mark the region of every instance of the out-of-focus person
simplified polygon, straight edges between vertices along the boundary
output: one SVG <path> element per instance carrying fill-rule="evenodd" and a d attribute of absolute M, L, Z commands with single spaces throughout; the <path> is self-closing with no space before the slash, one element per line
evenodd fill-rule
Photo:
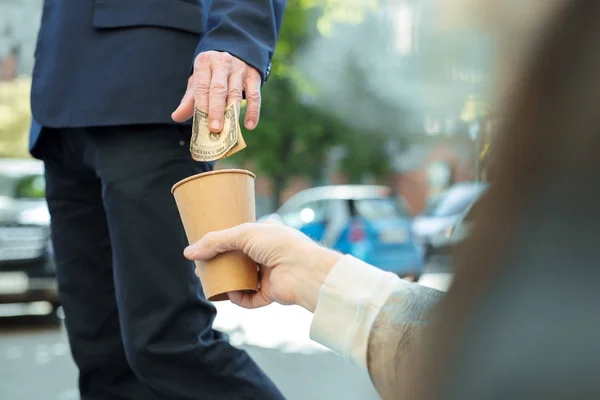
<path fill-rule="evenodd" d="M 205 300 L 191 264 L 180 255 L 187 242 L 170 188 L 180 179 L 213 169 L 212 163 L 194 163 L 189 153 L 191 130 L 189 122 L 195 106 L 208 114 L 210 131 L 219 132 L 222 128 L 225 106 L 241 103 L 244 92 L 247 100 L 246 129 L 254 129 L 259 121 L 261 85 L 268 77 L 286 0 L 45 0 L 35 56 L 31 97 L 33 120 L 30 138 L 31 153 L 45 163 L 46 195 L 50 213 L 60 299 L 63 306 L 72 355 L 79 370 L 79 390 L 82 399 L 282 399 L 281 393 L 246 353 L 230 345 L 224 335 L 212 329 L 216 309 Z"/>
<path fill-rule="evenodd" d="M 600 355 L 599 278 L 600 252 L 596 236 L 600 217 L 600 156 L 600 117 L 597 109 L 600 99 L 600 1 L 572 0 L 558 5 L 540 40 L 531 47 L 532 54 L 514 90 L 495 150 L 497 164 L 490 176 L 491 185 L 478 210 L 478 222 L 464 254 L 457 262 L 456 279 L 445 297 L 435 290 L 400 280 L 359 261 L 323 248 L 292 229 L 274 225 L 249 224 L 210 234 L 185 250 L 187 258 L 208 259 L 224 251 L 242 250 L 262 265 L 261 291 L 257 294 L 231 293 L 230 300 L 244 307 L 260 307 L 272 302 L 299 305 L 315 313 L 310 333 L 314 339 L 367 368 L 378 391 L 384 399 L 600 399 Z"/>

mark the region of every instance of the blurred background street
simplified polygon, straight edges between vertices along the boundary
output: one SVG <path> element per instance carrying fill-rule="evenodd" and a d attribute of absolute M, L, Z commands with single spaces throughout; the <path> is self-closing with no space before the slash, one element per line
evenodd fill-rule
<path fill-rule="evenodd" d="M 247 149 L 217 163 L 216 168 L 243 168 L 255 172 L 256 217 L 275 217 L 327 246 L 417 283 L 445 290 L 452 280 L 450 256 L 472 232 L 473 215 L 480 197 L 485 193 L 489 153 L 497 115 L 491 108 L 491 79 L 494 45 L 479 27 L 463 20 L 465 1 L 405 0 L 324 1 L 289 0 L 268 82 L 262 89 L 261 122 L 254 132 L 244 132 Z M 28 140 L 31 123 L 30 94 L 38 33 L 44 0 L 0 0 L 0 400 L 57 400 L 78 399 L 77 372 L 70 355 L 57 294 L 54 251 L 45 196 L 44 164 L 29 155 Z M 215 327 L 227 333 L 234 345 L 247 349 L 290 400 L 323 399 L 369 400 L 378 398 L 365 371 L 351 365 L 309 339 L 311 314 L 297 307 L 271 306 L 250 312 L 226 303 L 219 303 Z M 503 7 L 497 1 L 487 17 L 501 19 Z"/>
<path fill-rule="evenodd" d="M 384 371 L 395 362 L 412 378 L 377 387 L 411 396 L 404 383 L 435 389 L 435 374 L 442 373 L 442 398 L 600 399 L 598 338 L 596 266 L 598 262 L 595 227 L 596 122 L 597 36 L 591 33 L 599 3 L 581 0 L 559 13 L 559 5 L 569 1 L 465 0 L 288 0 L 283 20 L 265 24 L 262 16 L 278 12 L 272 1 L 148 0 L 141 11 L 134 0 L 0 0 L 0 400 L 78 400 L 78 374 L 67 339 L 65 320 L 80 322 L 73 330 L 80 340 L 75 352 L 92 365 L 88 386 L 116 390 L 114 382 L 128 376 L 160 384 L 175 363 L 166 354 L 192 354 L 204 307 L 183 307 L 190 302 L 171 300 L 188 296 L 192 266 L 173 245 L 185 246 L 169 188 L 196 167 L 189 153 L 193 130 L 170 112 L 180 104 L 193 64 L 194 76 L 188 88 L 198 106 L 203 86 L 197 75 L 210 76 L 210 98 L 219 87 L 260 100 L 260 123 L 241 126 L 246 148 L 216 162 L 214 169 L 243 169 L 253 172 L 255 216 L 259 222 L 274 218 L 322 245 L 405 280 L 446 292 L 456 271 L 463 273 L 441 313 L 439 335 L 428 342 L 410 340 L 421 332 L 413 325 L 399 338 L 395 324 L 379 323 L 372 360 Z M 252 311 L 219 301 L 214 328 L 227 334 L 232 345 L 247 350 L 289 400 L 378 400 L 368 373 L 308 338 L 312 315 L 301 307 L 272 305 Z M 207 52 L 231 60 L 225 51 L 259 70 L 263 82 L 232 89 L 243 73 L 225 79 L 213 62 L 200 61 Z M 437 293 L 378 315 L 400 325 L 431 317 L 423 313 Z M 225 207 L 230 186 L 223 185 L 222 198 L 207 190 L 216 210 L 187 194 L 202 224 L 241 206 Z M 162 393 L 189 390 L 189 397 L 206 398 L 194 376 L 184 382 L 165 382 Z M 420 342 L 427 348 L 424 378 L 407 360 L 419 366 Z M 239 218 L 253 221 L 250 199 Z M 252 115 L 245 100 L 241 101 L 240 120 Z M 409 356 L 381 362 L 377 359 L 406 351 Z M 578 396 L 579 386 L 595 394 Z M 61 283 L 63 305 L 58 296 L 57 276 Z M 238 191 L 251 199 L 252 188 Z M 94 145 L 110 142 L 103 151 Z"/>

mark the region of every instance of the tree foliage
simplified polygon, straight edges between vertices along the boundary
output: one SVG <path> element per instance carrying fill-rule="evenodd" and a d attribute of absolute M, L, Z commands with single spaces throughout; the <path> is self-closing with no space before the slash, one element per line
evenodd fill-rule
<path fill-rule="evenodd" d="M 315 37 L 332 34 L 336 24 L 352 24 L 361 23 L 365 15 L 377 5 L 377 1 L 349 0 L 293 0 L 289 1 L 273 63 L 272 75 L 263 88 L 261 121 L 256 131 L 244 134 L 249 149 L 234 156 L 241 160 L 251 160 L 259 174 L 272 178 L 274 185 L 274 203 L 279 203 L 281 193 L 290 177 L 305 176 L 314 181 L 322 180 L 330 149 L 343 144 L 346 150 L 346 157 L 342 162 L 344 170 L 352 180 L 359 180 L 366 171 L 379 176 L 388 172 L 383 150 L 384 136 L 379 132 L 367 132 L 357 129 L 345 121 L 332 109 L 324 106 L 318 100 L 319 88 L 295 62 L 295 57 L 303 51 Z M 338 72 L 348 74 L 347 80 L 356 88 L 356 96 L 369 96 L 368 92 L 353 82 L 362 82 L 361 72 L 349 66 L 348 70 Z"/>

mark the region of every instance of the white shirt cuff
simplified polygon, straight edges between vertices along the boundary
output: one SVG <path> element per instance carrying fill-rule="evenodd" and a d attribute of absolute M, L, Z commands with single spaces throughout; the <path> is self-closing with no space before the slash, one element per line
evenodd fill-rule
<path fill-rule="evenodd" d="M 330 272 L 321 288 L 311 327 L 310 334 L 311 339 L 329 348 L 340 355 L 345 359 L 366 369 L 367 350 L 370 330 L 379 312 L 392 292 L 399 286 L 410 283 L 401 279 L 393 273 L 385 272 L 348 255 L 342 258 Z"/>

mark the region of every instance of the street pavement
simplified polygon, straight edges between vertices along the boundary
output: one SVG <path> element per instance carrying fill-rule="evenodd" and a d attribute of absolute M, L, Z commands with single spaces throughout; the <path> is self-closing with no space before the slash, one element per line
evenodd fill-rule
<path fill-rule="evenodd" d="M 228 333 L 232 344 L 246 350 L 282 390 L 288 400 L 315 400 L 339 398 L 347 400 L 375 400 L 379 398 L 371 384 L 367 373 L 358 367 L 347 363 L 335 354 L 309 339 L 308 335 L 311 319 L 310 313 L 298 307 L 286 307 L 274 305 L 258 310 L 244 310 L 227 302 L 217 303 L 218 314 L 214 327 Z M 34 318 L 0 318 L 0 400 L 79 400 L 76 387 L 77 373 L 70 354 L 63 327 L 47 327 Z M 444 261 L 435 260 L 419 283 L 444 290 L 449 286 L 452 277 Z"/>

